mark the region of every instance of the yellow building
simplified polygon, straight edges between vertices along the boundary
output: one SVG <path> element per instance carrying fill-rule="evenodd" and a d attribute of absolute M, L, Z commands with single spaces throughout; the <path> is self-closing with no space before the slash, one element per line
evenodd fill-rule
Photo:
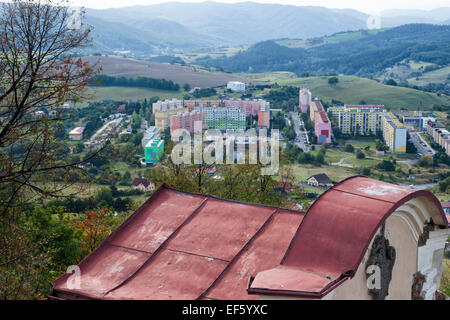
<path fill-rule="evenodd" d="M 190 112 L 188 108 L 183 108 L 179 109 L 175 109 L 162 112 L 156 112 L 155 115 L 155 126 L 159 129 L 164 130 L 170 126 L 170 117 L 173 115 L 181 114 Z"/>
<path fill-rule="evenodd" d="M 392 152 L 404 153 L 406 152 L 406 148 L 407 132 L 404 126 L 391 112 L 382 117 L 383 132 L 383 136 L 386 144 Z"/>
<path fill-rule="evenodd" d="M 333 117 L 337 120 L 340 131 L 346 135 L 375 135 L 377 132 L 382 130 L 382 121 L 381 119 L 385 113 L 384 110 L 384 106 L 345 106 L 341 107 L 331 107 L 326 111 L 331 111 Z"/>

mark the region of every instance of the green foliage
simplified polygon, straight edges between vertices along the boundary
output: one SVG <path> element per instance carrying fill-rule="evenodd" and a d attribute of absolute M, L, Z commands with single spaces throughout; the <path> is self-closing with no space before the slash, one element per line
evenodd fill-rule
<path fill-rule="evenodd" d="M 263 98 L 271 103 L 271 108 L 280 109 L 286 112 L 294 111 L 294 107 L 298 105 L 299 97 L 299 92 L 298 88 L 290 86 L 285 86 L 278 89 L 271 90 L 268 94 L 264 95 Z"/>
<path fill-rule="evenodd" d="M 209 97 L 217 95 L 217 91 L 213 88 L 204 88 L 200 89 L 196 89 L 193 93 L 192 95 L 197 99 L 205 97 Z"/>
<path fill-rule="evenodd" d="M 421 167 L 429 167 L 433 166 L 433 158 L 429 155 L 423 155 L 419 160 L 417 164 Z"/>
<path fill-rule="evenodd" d="M 339 83 L 339 79 L 336 77 L 332 77 L 328 79 L 328 83 L 330 86 L 334 86 L 338 84 Z"/>
<path fill-rule="evenodd" d="M 301 48 L 290 48 L 279 45 L 273 41 L 266 41 L 258 43 L 248 49 L 232 57 L 213 60 L 203 60 L 201 64 L 218 66 L 234 72 L 247 72 L 251 65 L 253 72 L 266 72 L 283 70 L 293 72 L 298 75 L 313 70 L 316 75 L 320 75 L 334 73 L 368 75 L 372 75 L 406 59 L 428 62 L 440 65 L 450 64 L 450 43 L 441 40 L 450 38 L 450 26 L 442 26 L 422 24 L 410 24 L 397 27 L 373 34 L 365 35 L 359 39 L 326 44 L 305 49 Z"/>
<path fill-rule="evenodd" d="M 366 156 L 364 152 L 360 150 L 358 150 L 356 155 L 357 159 L 364 159 Z"/>
<path fill-rule="evenodd" d="M 377 165 L 377 168 L 384 171 L 389 172 L 394 172 L 396 167 L 396 165 L 394 161 L 387 160 L 383 160 L 382 162 Z M 384 177 L 383 178 L 384 180 Z"/>
<path fill-rule="evenodd" d="M 397 82 L 395 80 L 391 79 L 390 78 L 387 82 L 386 80 L 386 84 L 389 85 L 393 86 L 397 86 Z"/>
<path fill-rule="evenodd" d="M 366 177 L 370 176 L 371 172 L 371 169 L 366 167 L 364 168 L 363 168 L 361 173 L 365 176 L 368 176 Z"/>
<path fill-rule="evenodd" d="M 353 145 L 349 144 L 346 144 L 344 150 L 346 152 L 353 153 L 355 149 L 354 149 Z"/>
<path fill-rule="evenodd" d="M 130 78 L 122 77 L 118 77 L 103 75 L 99 75 L 92 79 L 91 80 L 91 86 L 119 86 L 128 87 L 149 88 L 165 90 L 173 91 L 177 91 L 180 89 L 179 85 L 170 80 L 162 79 L 157 79 L 144 77 Z"/>

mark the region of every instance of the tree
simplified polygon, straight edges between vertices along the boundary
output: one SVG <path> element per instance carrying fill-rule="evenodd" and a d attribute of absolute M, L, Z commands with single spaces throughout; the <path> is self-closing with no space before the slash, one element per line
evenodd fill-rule
<path fill-rule="evenodd" d="M 191 86 L 187 83 L 183 86 L 184 91 L 189 92 L 191 90 Z"/>
<path fill-rule="evenodd" d="M 41 201 L 52 196 L 61 196 L 62 191 L 85 177 L 88 173 L 77 166 L 96 155 L 87 156 L 79 162 L 69 162 L 67 155 L 70 150 L 64 138 L 62 121 L 67 119 L 67 115 L 59 112 L 59 106 L 66 102 L 77 101 L 83 98 L 84 89 L 96 71 L 80 58 L 70 57 L 78 49 L 90 44 L 89 34 L 90 30 L 71 24 L 71 13 L 63 1 L 15 0 L 11 2 L 1 4 L 0 29 L 0 221 L 1 246 L 0 271 L 2 279 L 19 279 L 19 286 L 0 284 L 3 297 L 38 298 L 39 285 L 33 278 L 37 278 L 51 265 L 50 256 L 44 249 L 49 247 L 52 236 L 38 236 L 45 233 L 28 221 L 35 214 L 32 201 Z M 56 116 L 52 115 L 55 110 Z"/>
<path fill-rule="evenodd" d="M 397 82 L 395 80 L 391 79 L 389 79 L 386 83 L 387 85 L 396 86 L 397 86 Z"/>
<path fill-rule="evenodd" d="M 339 78 L 337 77 L 332 77 L 328 79 L 328 84 L 331 86 L 336 86 L 339 82 Z"/>
<path fill-rule="evenodd" d="M 344 150 L 346 152 L 352 153 L 354 152 L 354 148 L 353 145 L 349 144 L 346 144 Z"/>
<path fill-rule="evenodd" d="M 421 167 L 429 167 L 433 166 L 433 158 L 429 155 L 424 155 L 419 159 L 418 164 Z"/>
<path fill-rule="evenodd" d="M 366 157 L 364 152 L 360 150 L 359 149 L 356 155 L 357 159 L 364 159 Z"/>
<path fill-rule="evenodd" d="M 40 1 L 26 0 L 2 4 L 2 14 L 0 18 L 0 160 L 2 174 L 0 176 L 0 189 L 9 195 L 6 199 L 2 197 L 0 205 L 4 208 L 9 208 L 18 197 L 27 194 L 51 196 L 56 195 L 61 191 L 61 185 L 39 183 L 39 177 L 45 174 L 45 180 L 49 182 L 74 170 L 79 172 L 78 163 L 67 163 L 65 150 L 60 148 L 66 142 L 58 141 L 55 137 L 56 132 L 63 130 L 61 123 L 62 117 L 50 117 L 49 113 L 68 100 L 78 100 L 83 97 L 84 88 L 89 82 L 89 78 L 95 73 L 94 69 L 80 59 L 67 57 L 70 53 L 89 44 L 89 31 L 82 28 L 69 28 L 70 11 L 59 1 Z M 22 152 L 14 152 L 19 146 Z M 5 209 L 0 214 L 5 216 Z"/>

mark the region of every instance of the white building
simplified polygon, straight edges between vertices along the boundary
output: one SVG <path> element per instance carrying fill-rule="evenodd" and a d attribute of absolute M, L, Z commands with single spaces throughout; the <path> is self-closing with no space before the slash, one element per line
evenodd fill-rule
<path fill-rule="evenodd" d="M 77 127 L 75 128 L 69 132 L 69 137 L 71 140 L 78 141 L 82 140 L 83 138 L 84 127 Z"/>
<path fill-rule="evenodd" d="M 229 81 L 227 85 L 227 89 L 228 89 L 234 92 L 238 92 L 242 93 L 246 91 L 246 84 L 241 82 L 235 81 Z"/>

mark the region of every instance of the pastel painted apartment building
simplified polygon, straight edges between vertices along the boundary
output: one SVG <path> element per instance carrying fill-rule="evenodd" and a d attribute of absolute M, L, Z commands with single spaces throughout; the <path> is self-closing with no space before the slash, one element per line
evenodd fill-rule
<path fill-rule="evenodd" d="M 302 113 L 306 113 L 312 102 L 312 97 L 311 93 L 308 89 L 304 88 L 301 88 L 299 94 L 299 106 Z"/>
<path fill-rule="evenodd" d="M 158 139 L 154 139 L 149 141 L 145 147 L 144 149 L 145 155 L 145 162 L 148 166 L 152 166 L 159 162 L 164 152 L 164 140 L 159 138 Z"/>
<path fill-rule="evenodd" d="M 449 131 L 445 129 L 445 127 L 442 123 L 429 121 L 427 125 L 427 130 L 428 134 L 432 137 L 434 141 L 438 144 L 445 150 L 446 154 L 450 156 L 450 133 Z"/>
<path fill-rule="evenodd" d="M 236 81 L 231 81 L 227 83 L 227 89 L 232 90 L 230 91 L 242 93 L 246 91 L 246 84 L 242 82 Z"/>
<path fill-rule="evenodd" d="M 382 131 L 382 118 L 385 113 L 385 109 L 383 105 L 344 105 L 346 106 L 329 107 L 328 111 L 332 113 L 332 117 L 337 120 L 337 124 L 342 134 L 349 135 L 375 135 L 378 131 Z"/>
<path fill-rule="evenodd" d="M 203 118 L 204 124 L 207 128 L 211 129 L 228 130 L 246 129 L 246 118 L 245 113 L 238 107 L 220 107 L 215 106 L 211 107 L 196 107 L 195 110 L 203 114 Z"/>
<path fill-rule="evenodd" d="M 314 123 L 314 132 L 317 138 L 317 144 L 331 143 L 331 136 L 332 132 L 331 123 L 325 111 L 323 106 L 319 100 L 315 99 L 311 104 L 310 109 L 310 115 L 311 119 Z"/>
<path fill-rule="evenodd" d="M 155 113 L 155 126 L 162 131 L 166 129 L 170 126 L 170 117 L 174 115 L 180 114 L 187 113 L 190 111 L 188 108 L 183 108 L 179 109 L 173 109 L 165 111 Z"/>
<path fill-rule="evenodd" d="M 391 152 L 400 153 L 406 153 L 407 131 L 404 125 L 391 113 L 387 113 L 382 117 L 383 134 L 384 140 L 386 144 L 389 148 Z"/>
<path fill-rule="evenodd" d="M 170 100 L 158 101 L 152 104 L 152 111 L 154 115 L 158 112 L 163 112 L 180 109 L 184 108 L 184 102 L 181 100 L 175 99 Z"/>
<path fill-rule="evenodd" d="M 202 123 L 202 113 L 194 110 L 194 111 L 186 113 L 177 114 L 170 117 L 170 131 L 173 138 L 178 133 L 177 130 L 182 129 L 183 129 L 190 133 L 190 134 L 194 133 L 195 123 L 195 122 L 199 122 Z"/>

